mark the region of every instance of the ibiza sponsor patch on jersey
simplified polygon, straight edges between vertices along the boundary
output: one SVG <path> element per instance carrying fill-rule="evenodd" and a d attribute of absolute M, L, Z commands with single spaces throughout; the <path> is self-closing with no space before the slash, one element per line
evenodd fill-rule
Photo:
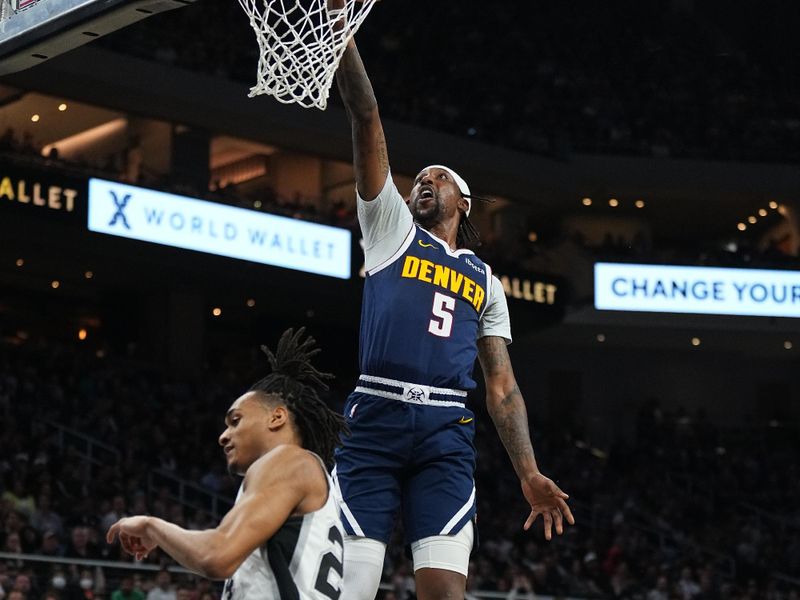
<path fill-rule="evenodd" d="M 483 268 L 477 265 L 473 262 L 467 257 L 465 261 L 471 268 L 478 272 L 482 275 L 485 275 L 485 272 Z"/>

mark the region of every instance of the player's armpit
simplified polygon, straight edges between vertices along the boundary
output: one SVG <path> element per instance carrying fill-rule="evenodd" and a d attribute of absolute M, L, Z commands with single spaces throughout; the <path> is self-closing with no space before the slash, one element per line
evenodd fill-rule
<path fill-rule="evenodd" d="M 204 568 L 213 577 L 226 578 L 231 576 L 242 562 L 258 547 L 262 545 L 274 535 L 291 515 L 297 512 L 308 512 L 321 508 L 327 497 L 327 484 L 320 464 L 311 454 L 297 446 L 281 446 L 274 449 L 251 465 L 246 475 L 243 494 L 214 531 Z"/>

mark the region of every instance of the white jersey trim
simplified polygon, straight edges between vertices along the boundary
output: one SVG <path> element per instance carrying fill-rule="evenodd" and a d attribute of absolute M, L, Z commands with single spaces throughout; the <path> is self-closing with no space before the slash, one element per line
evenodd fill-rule
<path fill-rule="evenodd" d="M 495 275 L 492 275 L 492 282 L 488 301 L 483 314 L 479 320 L 478 339 L 490 336 L 502 337 L 507 345 L 512 342 L 510 322 L 506 297 L 502 285 Z"/>
<path fill-rule="evenodd" d="M 416 227 L 413 223 L 406 237 L 396 252 L 382 263 L 374 268 L 367 271 L 367 275 L 371 276 L 375 274 L 389 266 L 399 259 L 402 254 L 408 249 L 416 236 Z"/>
<path fill-rule="evenodd" d="M 389 385 L 403 388 L 405 393 L 406 389 L 417 388 L 421 388 L 427 392 L 426 396 L 433 393 L 444 395 L 448 395 L 466 398 L 468 394 L 467 391 L 448 388 L 442 388 L 418 384 L 397 380 L 375 376 L 361 374 L 358 379 L 368 382 Z"/>
<path fill-rule="evenodd" d="M 441 531 L 441 535 L 448 535 L 459 521 L 460 521 L 473 505 L 475 501 L 476 490 L 474 484 L 470 496 L 466 503 L 459 510 L 448 522 Z"/>
<path fill-rule="evenodd" d="M 387 391 L 359 386 L 357 386 L 354 391 L 393 400 L 396 400 L 412 404 L 416 404 L 443 407 L 465 407 L 465 402 L 449 401 L 444 401 L 428 399 L 423 399 L 418 401 L 414 401 L 407 398 L 400 394 Z"/>
<path fill-rule="evenodd" d="M 364 537 L 364 533 L 347 504 L 344 500 L 338 478 L 336 465 L 331 473 L 334 485 L 336 498 L 343 515 L 355 533 L 356 535 Z"/>
<path fill-rule="evenodd" d="M 313 512 L 304 514 L 304 516 L 311 515 L 308 519 L 304 518 L 300 530 L 296 544 L 296 549 L 304 549 L 309 535 L 312 528 L 312 522 L 316 511 Z M 290 572 L 293 578 L 296 577 L 304 557 L 302 552 L 295 551 L 289 566 Z M 326 481 L 329 487 L 328 494 L 333 496 L 334 492 L 332 485 L 326 470 Z M 328 500 L 326 498 L 326 505 Z M 334 502 L 335 504 L 335 495 Z"/>
<path fill-rule="evenodd" d="M 442 246 L 445 251 L 449 256 L 457 258 L 463 255 L 474 255 L 474 252 L 466 248 L 458 249 L 454 251 L 450 248 L 449 244 L 428 230 L 418 225 L 417 225 L 420 229 L 429 235 L 437 242 Z"/>
<path fill-rule="evenodd" d="M 388 258 L 392 257 L 405 240 L 408 233 L 408 228 L 413 229 L 413 218 L 403 198 L 396 187 L 390 173 L 387 173 L 386 179 L 382 188 L 377 197 L 370 201 L 364 201 L 357 192 L 357 212 L 364 242 L 365 268 L 367 272 L 372 272 L 378 265 L 382 265 Z"/>
<path fill-rule="evenodd" d="M 482 309 L 479 315 L 479 322 L 481 318 L 482 319 L 489 305 L 490 301 L 492 297 L 493 275 L 492 271 L 491 266 L 484 262 L 483 264 L 486 268 L 486 283 L 487 287 L 486 292 L 486 300 Z"/>

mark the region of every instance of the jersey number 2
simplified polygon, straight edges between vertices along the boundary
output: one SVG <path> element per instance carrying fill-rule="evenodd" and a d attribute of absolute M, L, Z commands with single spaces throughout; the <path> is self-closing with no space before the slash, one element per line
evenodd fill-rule
<path fill-rule="evenodd" d="M 335 571 L 339 576 L 341 582 L 343 575 L 343 565 L 341 560 L 332 552 L 327 552 L 322 556 L 315 584 L 315 589 L 325 596 L 333 600 L 338 600 L 341 593 L 341 588 L 338 589 L 331 584 L 328 579 L 331 570 Z M 329 531 L 329 541 L 339 545 L 343 552 L 343 538 L 341 533 L 336 526 L 332 526 Z"/>
<path fill-rule="evenodd" d="M 455 298 L 436 292 L 434 296 L 432 311 L 434 318 L 430 320 L 428 330 L 431 334 L 441 337 L 450 337 L 452 331 L 453 321 L 453 316 L 456 306 L 456 302 Z"/>

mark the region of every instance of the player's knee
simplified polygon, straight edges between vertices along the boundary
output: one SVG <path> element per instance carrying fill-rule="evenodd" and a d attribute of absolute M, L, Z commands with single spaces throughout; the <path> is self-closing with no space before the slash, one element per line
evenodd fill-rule
<path fill-rule="evenodd" d="M 470 553 L 473 545 L 474 537 L 473 523 L 469 522 L 457 534 L 433 536 L 411 543 L 415 571 L 417 594 L 419 600 L 464 600 Z"/>
<path fill-rule="evenodd" d="M 430 568 L 422 568 L 415 571 L 417 596 L 418 600 L 463 600 L 465 595 L 466 577 L 459 572 Z"/>
<path fill-rule="evenodd" d="M 374 600 L 379 588 L 383 567 L 386 545 L 380 541 L 362 537 L 346 536 L 344 543 L 344 581 L 342 598 L 349 600 Z"/>
<path fill-rule="evenodd" d="M 412 542 L 411 547 L 415 572 L 424 569 L 440 570 L 446 572 L 453 572 L 465 579 L 468 572 L 469 561 L 474 541 L 474 528 L 472 522 L 468 522 L 459 532 L 453 535 L 436 535 Z"/>

